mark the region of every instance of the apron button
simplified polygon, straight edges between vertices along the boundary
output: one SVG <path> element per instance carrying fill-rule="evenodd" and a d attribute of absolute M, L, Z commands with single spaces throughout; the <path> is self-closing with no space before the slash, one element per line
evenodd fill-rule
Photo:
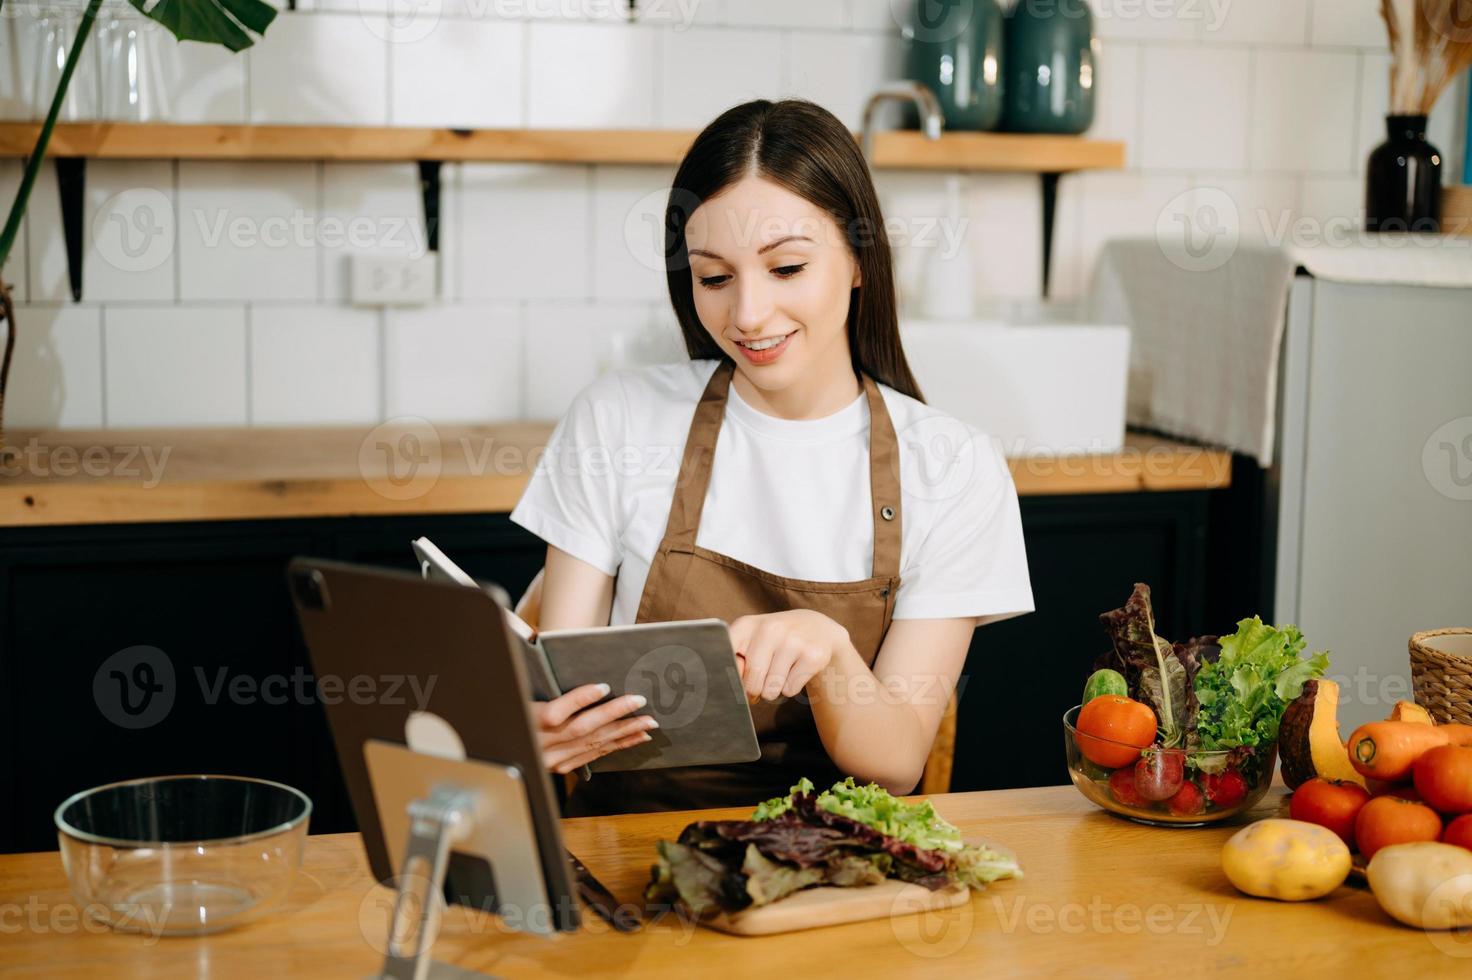
<path fill-rule="evenodd" d="M 895 516 L 895 512 L 893 508 L 889 506 L 883 506 L 880 512 L 882 518 L 887 521 L 892 521 Z"/>
<path fill-rule="evenodd" d="M 890 588 L 886 586 L 881 591 L 881 597 L 887 598 L 890 593 Z"/>

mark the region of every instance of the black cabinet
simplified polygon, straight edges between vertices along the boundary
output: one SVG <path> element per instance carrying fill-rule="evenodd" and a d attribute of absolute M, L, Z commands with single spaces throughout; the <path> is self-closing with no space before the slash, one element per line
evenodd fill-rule
<path fill-rule="evenodd" d="M 211 772 L 253 776 L 287 782 L 304 790 L 314 799 L 313 831 L 353 830 L 353 819 L 285 583 L 284 566 L 292 556 L 306 555 L 414 569 L 410 539 L 428 533 L 474 576 L 501 582 L 516 596 L 542 564 L 546 546 L 501 515 L 415 518 L 268 521 L 9 529 L 0 542 L 0 765 L 0 852 L 55 848 L 52 811 L 70 794 L 98 784 L 150 775 Z"/>
<path fill-rule="evenodd" d="M 313 797 L 315 833 L 353 829 L 352 815 L 284 582 L 284 563 L 297 554 L 414 569 L 410 539 L 428 534 L 475 577 L 499 582 L 517 597 L 543 563 L 545 546 L 502 514 L 7 529 L 0 541 L 0 795 L 0 851 L 54 848 L 52 812 L 68 794 L 102 783 L 154 774 L 215 771 L 291 782 Z M 1161 634 L 1175 638 L 1226 628 L 1238 616 L 1271 612 L 1236 593 L 1266 589 L 1249 575 L 1209 575 L 1208 552 L 1242 554 L 1243 529 L 1223 491 L 1023 498 L 1022 510 L 1037 613 L 980 629 L 972 643 L 960 703 L 953 788 L 963 790 L 1065 782 L 1060 718 L 1076 701 L 1089 665 L 1107 645 L 1096 616 L 1123 603 L 1136 580 L 1153 584 Z M 1235 584 L 1207 587 L 1229 576 Z"/>

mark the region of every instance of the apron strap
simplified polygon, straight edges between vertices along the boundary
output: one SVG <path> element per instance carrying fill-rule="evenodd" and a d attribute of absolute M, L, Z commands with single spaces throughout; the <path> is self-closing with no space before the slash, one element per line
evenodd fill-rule
<path fill-rule="evenodd" d="M 715 369 L 696 407 L 688 435 L 660 553 L 693 551 L 712 472 L 715 453 L 735 364 L 727 360 Z M 872 576 L 898 579 L 902 537 L 899 444 L 892 422 L 877 384 L 866 374 L 861 376 L 870 414 L 870 473 L 873 532 Z"/>
<path fill-rule="evenodd" d="M 892 421 L 877 384 L 866 373 L 862 379 L 868 401 L 870 422 L 869 443 L 873 540 L 872 576 L 895 580 L 890 589 L 895 589 L 899 578 L 902 536 L 902 511 L 899 445 Z"/>
<path fill-rule="evenodd" d="M 735 367 L 734 362 L 724 361 L 713 373 L 696 407 L 688 434 L 663 541 L 659 551 L 693 551 L 712 471 L 716 445 L 722 424 L 729 386 Z"/>

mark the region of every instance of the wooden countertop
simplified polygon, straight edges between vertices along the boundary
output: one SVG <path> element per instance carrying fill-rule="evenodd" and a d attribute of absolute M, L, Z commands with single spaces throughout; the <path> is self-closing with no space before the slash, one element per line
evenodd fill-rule
<path fill-rule="evenodd" d="M 938 810 L 968 834 L 1005 845 L 1017 853 L 1025 878 L 997 883 L 954 910 L 761 938 L 728 937 L 669 917 L 632 934 L 615 934 L 590 915 L 580 933 L 545 939 L 508 932 L 494 919 L 456 907 L 446 914 L 435 952 L 440 960 L 503 977 L 666 976 L 819 977 L 861 964 L 865 976 L 1051 976 L 1095 974 L 1121 977 L 1304 976 L 1448 976 L 1462 969 L 1468 946 L 1449 934 L 1429 935 L 1396 924 L 1380 911 L 1368 889 L 1345 884 L 1323 900 L 1294 904 L 1247 898 L 1236 892 L 1220 872 L 1219 847 L 1238 828 L 1167 829 L 1139 826 L 1098 811 L 1070 786 L 934 797 Z M 81 927 L 56 853 L 0 856 L 0 909 L 5 975 L 54 978 L 129 977 L 365 977 L 377 970 L 391 893 L 372 882 L 356 835 L 311 838 L 302 872 L 286 904 L 248 927 L 208 937 L 153 939 Z M 747 811 L 710 811 L 565 821 L 567 844 L 622 902 L 635 902 L 646 882 L 655 839 L 674 836 L 690 820 L 708 816 L 744 816 Z M 1276 787 L 1252 815 L 1268 816 L 1287 808 L 1283 791 Z"/>
<path fill-rule="evenodd" d="M 509 512 L 517 502 L 554 424 L 530 422 L 489 425 L 438 426 L 385 424 L 372 429 L 350 427 L 217 429 L 16 431 L 9 435 L 13 458 L 0 467 L 0 526 L 126 523 L 333 516 Z M 1032 495 L 1216 489 L 1230 485 L 1231 454 L 1132 433 L 1120 453 L 1010 460 L 1019 494 Z M 678 467 L 678 457 L 648 463 Z"/>

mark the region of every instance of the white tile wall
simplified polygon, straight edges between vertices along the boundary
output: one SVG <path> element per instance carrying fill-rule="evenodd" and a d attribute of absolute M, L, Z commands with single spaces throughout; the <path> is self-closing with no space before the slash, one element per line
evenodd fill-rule
<path fill-rule="evenodd" d="M 1096 77 L 1103 97 L 1096 100 L 1094 123 L 1088 134 L 1091 138 L 1124 141 L 1126 150 L 1126 166 L 1137 165 L 1140 148 L 1141 103 L 1143 94 L 1141 77 L 1144 49 L 1141 45 L 1118 41 L 1104 41 L 1099 44 L 1096 54 Z"/>
<path fill-rule="evenodd" d="M 52 162 L 44 161 L 38 171 L 27 208 L 28 288 L 27 298 L 31 302 L 60 302 L 71 298 L 56 172 Z"/>
<path fill-rule="evenodd" d="M 317 256 L 322 266 L 322 296 L 329 301 L 345 301 L 348 295 L 350 256 L 373 255 L 384 257 L 417 258 L 427 253 L 427 241 L 417 165 L 410 163 L 330 163 L 323 165 L 321 224 Z M 447 176 L 442 170 L 442 184 Z"/>
<path fill-rule="evenodd" d="M 861 127 L 863 106 L 869 94 L 883 81 L 903 76 L 903 46 L 899 37 L 873 34 L 843 35 L 831 33 L 793 32 L 786 36 L 789 63 L 786 94 L 811 100 L 827 108 L 852 129 Z"/>
<path fill-rule="evenodd" d="M 374 423 L 379 417 L 380 339 L 380 314 L 375 311 L 325 306 L 257 307 L 249 311 L 249 343 L 251 423 L 258 425 Z"/>
<path fill-rule="evenodd" d="M 468 305 L 387 312 L 385 334 L 385 416 L 416 416 L 435 421 L 490 421 L 522 418 L 522 383 L 523 367 L 521 313 L 515 305 Z"/>
<path fill-rule="evenodd" d="M 1312 27 L 1311 38 L 1314 45 L 1335 45 L 1363 47 L 1373 49 L 1384 49 L 1388 46 L 1386 28 L 1380 14 L 1380 4 L 1368 2 L 1347 2 L 1343 0 L 1312 0 Z"/>
<path fill-rule="evenodd" d="M 316 300 L 318 293 L 318 255 L 314 245 L 321 231 L 318 205 L 318 164 L 287 162 L 179 162 L 178 214 L 181 300 Z"/>
<path fill-rule="evenodd" d="M 602 299 L 629 300 L 662 300 L 668 295 L 664 258 L 664 215 L 674 171 L 669 167 L 603 167 L 593 169 L 593 230 L 591 242 L 591 257 L 593 269 L 593 296 Z"/>
<path fill-rule="evenodd" d="M 243 424 L 356 421 L 407 413 L 447 420 L 558 416 L 575 390 L 609 366 L 685 356 L 667 301 L 655 235 L 670 168 L 492 165 L 444 166 L 441 228 L 443 304 L 381 313 L 344 308 L 348 254 L 423 254 L 422 205 L 413 164 L 212 163 L 94 162 L 88 170 L 84 303 L 71 304 L 53 167 L 43 166 L 20 244 L 5 270 L 25 315 L 11 424 Z M 245 54 L 171 41 L 157 49 L 176 121 L 555 127 L 699 127 L 736 102 L 791 93 L 816 100 L 856 127 L 864 97 L 881 81 L 900 75 L 909 0 L 642 0 L 637 24 L 627 24 L 625 0 L 303 0 Z M 1092 135 L 1126 142 L 1128 171 L 1066 176 L 1061 185 L 1054 258 L 1053 295 L 1067 300 L 1085 290 L 1099 246 L 1114 235 L 1148 234 L 1215 188 L 1229 196 L 1246 238 L 1312 235 L 1360 213 L 1365 156 L 1383 137 L 1387 85 L 1384 31 L 1372 0 L 1096 0 L 1101 98 Z M 951 219 L 944 173 L 882 173 L 878 179 L 887 216 L 901 221 L 895 272 L 908 316 L 940 251 L 959 247 L 969 259 L 980 304 L 1036 296 L 1041 263 L 1039 183 L 1034 175 L 968 176 L 963 221 Z M 32 14 L 9 3 L 0 24 L 0 58 L 0 118 L 31 117 Z M 1451 171 L 1460 165 L 1462 89 L 1440 103 L 1429 128 Z M 20 176 L 19 162 L 0 159 L 0 202 Z"/>
<path fill-rule="evenodd" d="M 1161 41 L 1174 40 L 1195 40 L 1209 25 L 1219 23 L 1221 18 L 1219 11 L 1224 4 L 1218 0 L 1215 7 L 1203 0 L 1090 0 L 1094 13 L 1096 32 L 1102 38 L 1113 39 Z"/>
<path fill-rule="evenodd" d="M 18 306 L 16 344 L 10 379 L 11 388 L 5 398 L 6 424 L 13 428 L 100 428 L 103 424 L 103 401 L 101 329 L 100 309 L 49 305 Z"/>
<path fill-rule="evenodd" d="M 653 333 L 649 304 L 554 304 L 532 303 L 525 309 L 525 385 L 523 416 L 532 419 L 558 419 L 578 392 L 602 373 L 628 362 L 631 352 Z"/>
<path fill-rule="evenodd" d="M 480 19 L 462 20 L 440 18 L 423 38 L 408 34 L 387 46 L 392 80 L 391 120 L 394 125 L 466 128 L 512 128 L 523 124 L 524 24 Z"/>
<path fill-rule="evenodd" d="M 1264 49 L 1256 53 L 1257 60 L 1252 109 L 1252 168 L 1258 170 L 1295 170 L 1319 172 L 1342 172 L 1355 166 L 1353 154 L 1355 119 L 1353 92 L 1357 83 L 1357 58 L 1356 54 L 1324 51 L 1284 51 Z"/>
<path fill-rule="evenodd" d="M 1202 22 L 1200 39 L 1209 43 L 1240 43 L 1270 45 L 1301 45 L 1306 42 L 1309 30 L 1310 0 L 1232 0 L 1219 4 L 1220 13 L 1212 11 L 1210 5 L 1203 0 L 1197 5 L 1208 13 Z M 1344 0 L 1340 0 L 1335 6 L 1346 6 Z"/>
<path fill-rule="evenodd" d="M 30 219 L 23 219 L 19 233 L 8 259 L 0 270 L 0 276 L 10 285 L 13 303 L 26 302 L 28 290 L 28 268 L 27 227 Z M 0 160 L 0 212 L 0 228 L 5 223 L 22 177 L 22 164 L 15 160 Z"/>
<path fill-rule="evenodd" d="M 1295 176 L 1218 174 L 1207 172 L 1194 175 L 1193 180 L 1199 194 L 1223 191 L 1236 207 L 1235 225 L 1239 230 L 1242 241 L 1260 243 L 1284 244 L 1290 237 L 1298 210 L 1299 182 Z M 1223 220 L 1233 222 L 1230 215 Z M 1211 200 L 1204 196 L 1198 200 Z"/>
<path fill-rule="evenodd" d="M 384 126 L 388 121 L 387 49 L 389 32 L 385 16 L 352 13 L 279 13 L 263 40 L 250 49 L 250 119 L 256 123 L 291 124 L 330 123 Z"/>
<path fill-rule="evenodd" d="M 1183 169 L 1202 168 L 1241 169 L 1246 167 L 1250 54 L 1247 50 L 1232 48 L 1212 49 L 1190 46 L 1151 46 L 1145 50 L 1142 79 L 1144 93 L 1141 144 L 1138 159 L 1142 168 Z"/>
<path fill-rule="evenodd" d="M 672 128 L 702 128 L 728 107 L 754 99 L 778 97 L 782 88 L 782 51 L 770 34 L 746 30 L 696 28 L 686 33 L 666 36 L 661 62 L 660 87 L 662 106 L 661 125 Z"/>
<path fill-rule="evenodd" d="M 197 43 L 179 43 L 160 26 L 150 30 L 148 43 L 155 45 L 161 72 L 159 89 L 167 95 L 167 119 L 196 123 L 240 124 L 246 122 L 247 78 L 250 54 L 232 52 L 222 46 Z"/>
<path fill-rule="evenodd" d="M 169 161 L 134 161 L 101 160 L 88 163 L 84 223 L 83 291 L 87 301 L 141 301 L 172 302 L 175 298 L 176 223 L 173 181 L 174 164 Z M 59 229 L 49 228 L 46 235 L 60 237 Z"/>
<path fill-rule="evenodd" d="M 590 296 L 590 168 L 581 166 L 488 165 L 466 164 L 461 173 L 460 292 L 466 299 L 581 299 Z"/>
<path fill-rule="evenodd" d="M 850 0 L 850 25 L 857 30 L 868 30 L 895 33 L 899 32 L 910 16 L 913 0 Z"/>
<path fill-rule="evenodd" d="M 103 328 L 107 425 L 112 428 L 163 426 L 240 426 L 248 422 L 246 335 L 246 313 L 243 307 L 119 307 L 106 309 Z"/>
<path fill-rule="evenodd" d="M 827 29 L 843 28 L 848 20 L 847 0 L 757 0 L 728 0 L 719 11 L 721 22 L 727 25 Z"/>
<path fill-rule="evenodd" d="M 547 128 L 652 128 L 656 119 L 656 76 L 662 28 L 635 25 L 540 23 L 530 25 L 527 55 L 529 62 L 529 126 Z"/>

